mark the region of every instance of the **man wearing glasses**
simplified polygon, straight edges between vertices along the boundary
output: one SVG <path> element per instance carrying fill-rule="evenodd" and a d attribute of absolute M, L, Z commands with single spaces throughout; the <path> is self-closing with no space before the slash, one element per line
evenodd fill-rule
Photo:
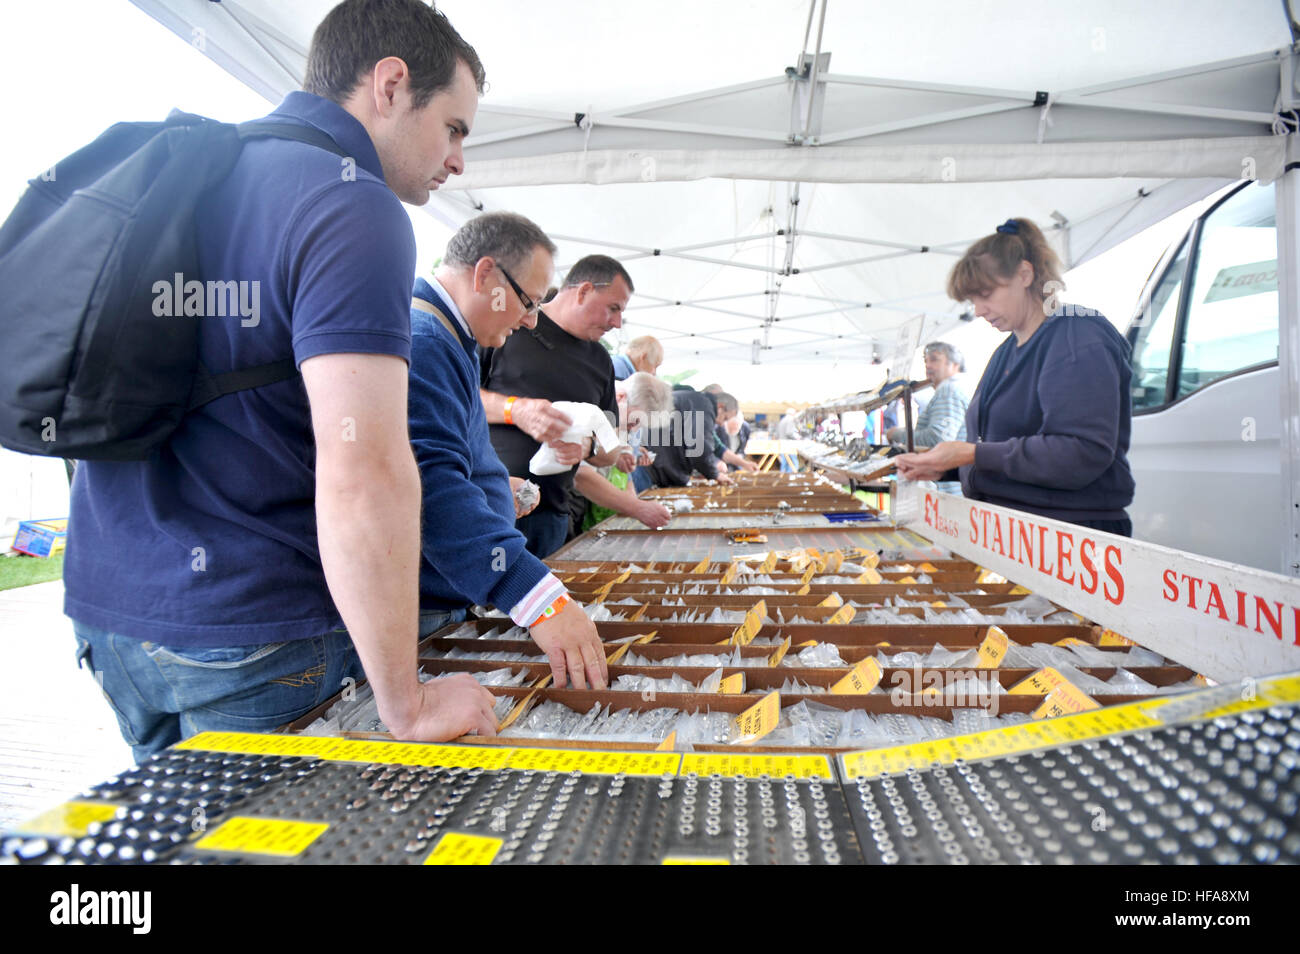
<path fill-rule="evenodd" d="M 507 472 L 493 449 L 479 394 L 478 347 L 498 349 L 520 328 L 533 329 L 538 323 L 538 304 L 552 276 L 554 245 L 531 220 L 509 213 L 489 213 L 468 221 L 450 240 L 442 263 L 431 280 L 417 279 L 411 310 L 412 346 L 409 395 L 410 436 L 423 487 L 420 584 L 420 636 L 464 618 L 467 604 L 494 605 L 507 612 L 518 625 L 530 628 L 534 641 L 548 653 L 556 686 L 605 688 L 607 675 L 603 651 L 593 623 L 541 561 L 525 549 L 525 539 L 514 526 L 516 512 Z"/>
<path fill-rule="evenodd" d="M 551 405 L 555 400 L 594 404 L 618 422 L 613 362 L 599 340 L 607 331 L 621 327 L 623 313 L 633 289 L 629 274 L 614 258 L 594 254 L 578 261 L 570 270 L 560 290 L 537 316 L 536 327 L 524 334 L 517 334 L 482 355 L 482 400 L 491 429 L 492 444 L 512 476 L 529 477 L 529 461 L 543 441 L 553 446 L 562 465 L 577 466 L 588 448 L 557 441 L 572 422 Z M 542 491 L 538 509 L 518 520 L 517 526 L 528 541 L 528 550 L 542 560 L 564 544 L 570 525 L 570 495 L 575 475 L 572 469 L 560 474 L 535 478 Z M 586 458 L 597 467 L 615 464 L 620 454 L 619 450 Z"/>

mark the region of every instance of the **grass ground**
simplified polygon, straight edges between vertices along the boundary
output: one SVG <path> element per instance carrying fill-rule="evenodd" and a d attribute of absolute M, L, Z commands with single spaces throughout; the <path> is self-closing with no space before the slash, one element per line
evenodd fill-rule
<path fill-rule="evenodd" d="M 21 555 L 0 557 L 0 591 L 61 579 L 64 559 L 64 555 L 61 551 L 56 557 L 40 558 Z"/>

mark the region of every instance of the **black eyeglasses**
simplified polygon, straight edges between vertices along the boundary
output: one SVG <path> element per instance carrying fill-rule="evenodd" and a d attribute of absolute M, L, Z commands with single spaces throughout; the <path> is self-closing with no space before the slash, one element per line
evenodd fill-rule
<path fill-rule="evenodd" d="M 526 314 L 533 315 L 539 312 L 541 304 L 533 301 L 521 288 L 510 275 L 505 268 L 498 263 L 495 263 L 514 291 L 522 305 L 524 306 Z"/>

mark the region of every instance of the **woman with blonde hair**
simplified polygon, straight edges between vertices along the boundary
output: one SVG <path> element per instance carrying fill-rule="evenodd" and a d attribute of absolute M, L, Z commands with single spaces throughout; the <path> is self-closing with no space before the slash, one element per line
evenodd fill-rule
<path fill-rule="evenodd" d="M 1062 284 L 1059 259 L 1038 227 L 1026 218 L 1013 218 L 970 247 L 949 275 L 948 294 L 956 301 L 971 301 L 977 315 L 1008 336 L 992 357 L 970 403 L 966 419 L 966 441 L 943 442 L 926 452 L 896 457 L 899 474 L 912 480 L 942 480 L 959 470 L 964 496 L 1130 537 L 1133 528 L 1125 509 L 1132 501 L 1135 484 L 1127 460 L 1131 429 L 1130 357 L 1128 343 L 1104 317 L 1093 310 L 1057 303 Z"/>

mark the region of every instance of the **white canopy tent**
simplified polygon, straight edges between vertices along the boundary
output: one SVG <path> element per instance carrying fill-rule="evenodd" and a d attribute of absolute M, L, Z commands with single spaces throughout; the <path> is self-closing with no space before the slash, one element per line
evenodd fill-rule
<path fill-rule="evenodd" d="M 1286 137 L 1274 135 L 1280 75 L 1290 68 L 1290 32 L 1279 1 L 1049 4 L 939 2 L 925 9 L 847 0 L 757 0 L 704 4 L 681 1 L 653 4 L 446 0 L 438 5 L 482 56 L 490 83 L 466 149 L 467 172 L 435 195 L 427 210 L 452 228 L 482 209 L 512 209 L 533 217 L 561 242 L 561 266 L 591 251 L 608 251 L 628 263 L 638 287 L 625 336 L 645 332 L 711 359 L 773 363 L 889 352 L 897 326 L 915 314 L 931 315 L 926 334 L 941 333 L 961 310 L 942 293 L 945 273 L 966 245 L 1011 215 L 1026 215 L 1050 228 L 1070 268 L 1244 174 L 1272 180 L 1283 170 Z M 299 85 L 311 32 L 334 0 L 134 0 L 144 9 L 273 102 Z"/>
<path fill-rule="evenodd" d="M 943 294 L 945 275 L 965 246 L 1011 215 L 1026 215 L 1047 228 L 1071 268 L 1236 179 L 1279 180 L 1278 205 L 1284 485 L 1289 495 L 1290 559 L 1300 570 L 1300 409 L 1295 173 L 1283 174 L 1295 157 L 1295 24 L 1282 0 L 1097 0 L 1030 5 L 1000 0 L 898 4 L 849 0 L 662 0 L 658 4 L 444 0 L 438 4 L 486 64 L 489 86 L 466 146 L 467 172 L 434 195 L 426 210 L 450 228 L 483 209 L 509 209 L 531 216 L 559 241 L 561 267 L 594 250 L 615 254 L 628 264 L 637 286 L 623 337 L 652 332 L 671 349 L 697 353 L 703 359 L 774 364 L 888 357 L 899 324 L 924 314 L 927 339 L 957 324 L 962 309 Z M 335 0 L 132 0 L 272 102 L 299 85 L 312 30 Z"/>

